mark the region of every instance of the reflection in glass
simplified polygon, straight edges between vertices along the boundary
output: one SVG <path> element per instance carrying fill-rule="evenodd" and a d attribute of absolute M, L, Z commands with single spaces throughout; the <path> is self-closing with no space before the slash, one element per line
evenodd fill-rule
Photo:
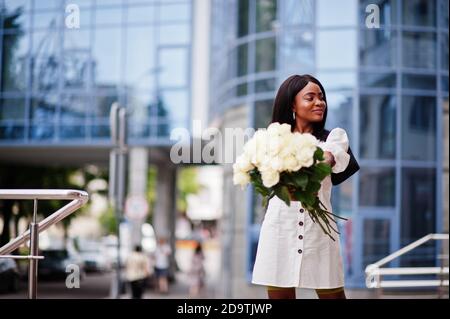
<path fill-rule="evenodd" d="M 31 108 L 30 117 L 34 123 L 41 123 L 52 122 L 54 119 L 56 111 L 56 106 L 59 100 L 57 95 L 52 94 L 45 96 L 37 96 L 31 99 Z"/>
<path fill-rule="evenodd" d="M 190 28 L 188 24 L 182 24 L 178 25 L 161 25 L 159 28 L 159 41 L 160 45 L 183 44 L 189 44 L 190 38 Z"/>
<path fill-rule="evenodd" d="M 347 133 L 350 139 L 352 135 L 352 121 L 353 99 L 351 94 L 332 91 L 327 91 L 327 103 L 328 111 L 326 127 L 328 129 L 339 127 L 343 128 Z M 327 90 L 326 86 L 324 90 Z"/>
<path fill-rule="evenodd" d="M 31 0 L 4 0 L 4 5 L 8 11 L 12 11 L 16 10 L 20 8 L 25 11 L 26 10 L 30 10 L 31 8 Z"/>
<path fill-rule="evenodd" d="M 449 77 L 445 75 L 444 74 L 441 78 L 441 85 L 442 89 L 444 92 L 448 92 L 449 90 Z"/>
<path fill-rule="evenodd" d="M 138 23 L 142 23 L 149 24 L 154 22 L 155 18 L 155 6 L 153 5 L 147 5 L 145 6 L 132 6 L 128 7 L 127 12 L 128 17 L 127 18 L 127 23 L 129 24 Z"/>
<path fill-rule="evenodd" d="M 269 78 L 271 79 L 267 79 L 259 80 L 255 81 L 255 91 L 256 93 L 265 92 L 273 92 L 275 89 L 276 82 L 274 78 Z"/>
<path fill-rule="evenodd" d="M 404 25 L 423 26 L 436 27 L 436 13 L 435 0 L 403 0 L 402 6 L 403 10 L 402 15 Z"/>
<path fill-rule="evenodd" d="M 66 30 L 64 34 L 64 50 L 62 55 L 64 84 L 64 87 L 74 89 L 80 89 L 87 88 L 89 81 L 89 75 L 92 74 L 92 68 L 93 66 L 91 62 L 90 51 L 90 32 L 86 30 Z"/>
<path fill-rule="evenodd" d="M 394 96 L 384 95 L 379 95 L 369 96 L 363 95 L 360 99 L 360 154 L 362 158 L 373 159 L 394 159 L 396 150 L 395 148 L 396 142 L 395 136 L 396 134 L 396 101 Z"/>
<path fill-rule="evenodd" d="M 48 0 L 42 1 L 42 0 L 40 1 L 34 1 L 34 9 L 40 10 L 43 9 L 57 9 L 61 7 L 62 2 L 59 0 Z"/>
<path fill-rule="evenodd" d="M 430 90 L 436 90 L 436 77 L 433 75 L 427 75 L 407 74 L 403 74 L 402 84 L 403 88 L 411 89 Z"/>
<path fill-rule="evenodd" d="M 432 161 L 436 159 L 436 99 L 432 97 L 403 96 L 402 109 L 402 158 L 406 160 L 428 160 Z"/>
<path fill-rule="evenodd" d="M 447 0 L 438 0 L 439 7 L 439 11 L 437 11 L 441 14 L 440 25 L 442 28 L 446 28 L 448 31 L 449 25 L 449 1 Z"/>
<path fill-rule="evenodd" d="M 404 31 L 403 34 L 403 59 L 404 67 L 434 69 L 436 66 L 436 34 L 427 32 L 408 32 Z"/>
<path fill-rule="evenodd" d="M 181 4 L 174 4 L 166 5 L 162 1 L 160 8 L 159 14 L 159 18 L 162 23 L 166 22 L 181 21 L 187 22 L 190 20 L 191 14 L 191 6 L 189 3 Z"/>
<path fill-rule="evenodd" d="M 385 88 L 396 89 L 396 73 L 389 73 L 367 72 L 360 72 L 360 83 L 361 87 L 370 88 Z"/>
<path fill-rule="evenodd" d="M 273 23 L 276 19 L 277 11 L 277 0 L 256 0 L 256 32 L 271 31 L 273 27 Z"/>
<path fill-rule="evenodd" d="M 25 126 L 23 121 L 13 121 L 1 122 L 0 120 L 0 139 L 3 140 L 14 140 L 23 139 L 25 136 Z"/>
<path fill-rule="evenodd" d="M 236 73 L 238 77 L 248 74 L 248 45 L 249 44 L 245 43 L 243 44 L 238 46 L 237 49 L 237 71 Z"/>
<path fill-rule="evenodd" d="M 22 33 L 5 33 L 1 36 L 3 37 L 2 55 L 1 82 L 3 91 L 24 91 L 26 88 L 26 72 L 28 60 L 26 55 L 29 47 L 28 44 L 28 37 Z"/>
<path fill-rule="evenodd" d="M 357 38 L 357 34 L 356 30 L 351 29 L 349 30 L 337 30 L 317 31 L 317 50 L 316 50 L 317 66 L 320 69 L 329 68 L 333 69 L 340 68 L 355 68 L 357 59 L 356 53 L 357 49 L 356 43 Z M 344 46 L 346 50 L 342 50 Z"/>
<path fill-rule="evenodd" d="M 380 0 L 375 3 L 373 0 L 359 0 L 360 4 L 359 9 L 360 7 L 360 25 L 365 26 L 366 24 L 366 19 L 370 13 L 365 12 L 368 5 L 375 4 L 379 7 L 380 19 L 380 25 L 385 26 L 389 26 L 393 24 L 398 24 L 397 17 L 398 8 L 399 0 Z"/>
<path fill-rule="evenodd" d="M 360 32 L 360 62 L 362 66 L 372 66 L 376 67 L 385 66 L 395 66 L 397 63 L 396 55 L 397 31 L 384 30 L 370 29 L 371 30 L 362 29 Z"/>
<path fill-rule="evenodd" d="M 34 97 L 31 101 L 31 108 L 30 117 L 32 120 L 33 125 L 31 125 L 30 130 L 30 139 L 49 139 L 54 137 L 55 132 L 54 127 L 54 123 L 56 111 L 56 106 L 58 102 L 58 95 L 49 95 L 47 96 L 40 96 Z"/>
<path fill-rule="evenodd" d="M 333 204 L 333 212 L 338 214 L 340 216 L 347 218 L 351 218 L 352 212 L 353 185 L 353 179 L 351 178 L 335 187 L 332 187 L 332 198 L 331 200 Z M 347 227 L 346 222 L 344 222 L 344 227 Z"/>
<path fill-rule="evenodd" d="M 362 167 L 360 174 L 359 204 L 360 206 L 383 207 L 395 207 L 395 168 L 374 168 Z"/>
<path fill-rule="evenodd" d="M 127 106 L 134 111 L 130 114 L 129 121 L 128 132 L 130 138 L 141 138 L 148 137 L 150 133 L 149 128 L 152 123 L 149 117 L 148 113 L 153 102 L 151 93 L 138 93 L 134 94 L 130 92 L 128 93 L 126 102 Z"/>
<path fill-rule="evenodd" d="M 161 92 L 160 99 L 156 109 L 150 110 L 150 115 L 157 114 L 159 126 L 158 127 L 158 136 L 162 136 L 166 137 L 170 135 L 170 130 L 178 127 L 187 128 L 189 117 L 189 94 L 187 90 L 166 90 Z"/>
<path fill-rule="evenodd" d="M 89 128 L 90 130 L 90 135 L 92 138 L 103 139 L 109 139 L 110 137 L 110 129 L 109 118 L 105 117 L 106 118 L 96 119 L 94 123 L 93 121 Z"/>
<path fill-rule="evenodd" d="M 44 12 L 38 12 L 34 13 L 33 22 L 33 28 L 35 29 L 39 28 L 43 29 L 54 30 L 60 27 L 61 26 L 61 22 L 64 17 L 61 13 L 60 11 L 46 11 Z"/>
<path fill-rule="evenodd" d="M 123 11 L 120 7 L 116 8 L 97 8 L 94 21 L 95 25 L 119 25 L 122 23 Z"/>
<path fill-rule="evenodd" d="M 89 108 L 91 115 L 96 123 L 97 119 L 105 118 L 109 118 L 111 105 L 115 102 L 119 102 L 119 97 L 116 95 L 107 95 L 103 96 L 99 96 L 95 97 L 95 107 L 91 108 Z"/>
<path fill-rule="evenodd" d="M 389 255 L 390 251 L 390 224 L 389 220 L 385 219 L 364 219 L 363 234 L 364 238 L 363 249 L 363 269 L 368 265 L 377 261 Z"/>
<path fill-rule="evenodd" d="M 56 91 L 58 87 L 59 77 L 59 66 L 61 61 L 59 51 L 59 39 L 57 31 L 48 32 L 50 31 L 38 31 L 33 33 L 33 47 L 31 56 L 30 57 L 31 73 L 32 80 L 31 87 L 34 92 L 43 92 Z"/>
<path fill-rule="evenodd" d="M 131 87 L 137 89 L 148 89 L 153 87 L 157 76 L 160 69 L 155 68 L 155 50 L 154 45 L 155 45 L 153 36 L 155 27 L 147 26 L 145 27 L 132 27 L 128 28 L 127 33 L 126 58 L 125 78 L 128 87 Z"/>
<path fill-rule="evenodd" d="M 237 15 L 238 13 L 238 21 L 237 36 L 240 37 L 247 35 L 249 30 L 249 0 L 238 0 L 237 4 L 238 6 Z"/>
<path fill-rule="evenodd" d="M 401 213 L 401 239 L 400 246 L 404 246 L 428 234 L 436 232 L 436 210 L 435 201 L 436 195 L 435 191 L 436 182 L 435 169 L 415 168 L 402 168 L 402 188 Z M 426 246 L 421 246 L 401 258 L 400 262 L 402 267 L 432 266 L 435 258 L 435 251 L 434 247 Z"/>
<path fill-rule="evenodd" d="M 101 28 L 95 30 L 93 44 L 93 74 L 95 87 L 99 87 L 103 89 L 107 89 L 114 90 L 120 81 L 121 53 L 121 29 L 117 28 L 99 29 Z"/>
<path fill-rule="evenodd" d="M 356 85 L 356 74 L 353 72 L 349 72 L 327 71 L 320 71 L 316 73 L 319 80 L 320 80 L 326 91 L 335 90 L 352 90 Z"/>
<path fill-rule="evenodd" d="M 441 33 L 441 48 L 440 46 L 441 52 L 441 69 L 449 71 L 449 34 L 447 33 Z"/>
<path fill-rule="evenodd" d="M 160 59 L 159 85 L 162 87 L 182 87 L 187 85 L 188 69 L 187 52 L 186 48 L 173 48 L 169 49 L 161 49 L 160 54 L 159 61 Z"/>
<path fill-rule="evenodd" d="M 5 120 L 23 120 L 25 117 L 25 99 L 26 98 L 22 97 L 21 98 L 7 99 L 0 99 L 0 121 Z"/>
<path fill-rule="evenodd" d="M 236 95 L 239 96 L 243 96 L 248 94 L 248 84 L 246 83 L 241 83 L 243 84 L 239 84 L 236 88 Z"/>
<path fill-rule="evenodd" d="M 88 98 L 84 96 L 76 95 L 64 95 L 61 100 L 61 106 L 60 115 L 62 122 L 66 123 L 77 124 L 84 124 L 84 118 L 86 117 L 86 113 L 88 102 Z"/>
<path fill-rule="evenodd" d="M 345 0 L 337 1 L 321 0 L 317 1 L 317 7 L 316 11 L 317 15 L 317 25 L 320 27 L 328 27 L 355 26 L 357 23 L 357 16 L 358 0 Z"/>
<path fill-rule="evenodd" d="M 316 0 L 285 0 L 281 2 L 281 8 L 282 12 L 280 22 L 287 26 L 304 25 L 311 24 L 314 22 L 315 12 L 314 8 Z"/>
<path fill-rule="evenodd" d="M 121 5 L 123 1 L 124 0 L 100 0 L 102 1 L 97 1 L 97 6 L 102 6 L 117 5 Z"/>
<path fill-rule="evenodd" d="M 256 41 L 256 72 L 260 72 L 273 71 L 276 66 L 276 42 L 275 38 L 267 38 L 265 39 L 261 39 Z"/>
<path fill-rule="evenodd" d="M 10 9 L 2 7 L 0 7 L 0 16 L 3 20 L 2 24 L 4 29 L 12 32 L 20 30 L 25 30 L 29 29 L 30 25 L 30 12 L 23 9 L 23 7 L 18 7 L 14 9 Z"/>
<path fill-rule="evenodd" d="M 263 128 L 267 128 L 271 121 L 272 115 L 273 100 L 264 100 L 262 101 L 256 101 L 255 104 L 255 129 Z"/>
<path fill-rule="evenodd" d="M 302 32 L 287 32 L 280 35 L 279 42 L 280 47 L 279 51 L 281 56 L 280 61 L 283 70 L 287 70 L 290 75 L 293 70 L 306 70 L 301 73 L 313 73 L 307 70 L 314 70 L 314 41 L 313 30 L 304 27 Z"/>

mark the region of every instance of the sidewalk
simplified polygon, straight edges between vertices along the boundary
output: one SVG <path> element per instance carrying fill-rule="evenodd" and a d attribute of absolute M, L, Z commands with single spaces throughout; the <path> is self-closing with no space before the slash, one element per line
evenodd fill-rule
<path fill-rule="evenodd" d="M 189 296 L 189 279 L 187 274 L 181 272 L 177 272 L 175 281 L 169 285 L 169 294 L 163 294 L 158 292 L 154 289 L 147 288 L 143 295 L 143 299 L 212 299 L 216 298 L 214 290 L 214 287 L 207 283 L 206 287 L 202 291 L 199 296 L 194 296 L 196 297 Z M 127 299 L 131 298 L 130 292 L 128 290 L 126 294 L 121 295 L 121 299 Z"/>

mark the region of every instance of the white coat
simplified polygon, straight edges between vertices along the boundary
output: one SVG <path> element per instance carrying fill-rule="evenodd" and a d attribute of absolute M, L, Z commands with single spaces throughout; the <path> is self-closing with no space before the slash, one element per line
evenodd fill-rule
<path fill-rule="evenodd" d="M 318 224 L 314 223 L 299 201 L 291 201 L 291 205 L 287 206 L 282 200 L 275 196 L 270 201 L 261 228 L 256 257 L 253 272 L 252 283 L 261 285 L 281 287 L 295 287 L 321 289 L 344 287 L 344 275 L 338 234 L 333 234 L 334 241 L 326 235 Z M 324 150 L 332 153 L 336 162 L 332 169 L 333 173 L 339 173 L 345 170 L 349 163 L 350 157 L 348 153 L 349 142 L 345 130 L 336 127 L 329 134 L 325 142 L 320 142 L 319 146 Z M 323 180 L 318 196 L 329 212 L 333 212 L 330 201 L 332 184 L 330 175 Z"/>

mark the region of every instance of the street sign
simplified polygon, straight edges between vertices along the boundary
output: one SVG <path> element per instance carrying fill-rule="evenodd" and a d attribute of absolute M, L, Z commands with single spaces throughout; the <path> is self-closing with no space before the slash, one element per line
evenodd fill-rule
<path fill-rule="evenodd" d="M 147 201 L 145 197 L 136 195 L 132 195 L 127 198 L 125 205 L 125 216 L 131 220 L 144 220 L 147 215 L 149 210 L 149 206 Z"/>

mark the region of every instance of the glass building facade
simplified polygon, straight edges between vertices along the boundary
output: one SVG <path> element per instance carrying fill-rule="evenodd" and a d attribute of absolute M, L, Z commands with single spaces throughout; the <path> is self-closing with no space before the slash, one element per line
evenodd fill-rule
<path fill-rule="evenodd" d="M 75 1 L 53 0 L 0 0 L 0 144 L 94 144 L 110 143 L 109 112 L 112 103 L 116 101 L 129 108 L 129 138 L 131 144 L 154 145 L 168 140 L 172 127 L 189 127 L 190 117 L 190 71 L 192 26 L 192 5 L 190 0 L 79 0 Z M 79 13 L 79 28 L 73 28 L 73 18 L 76 13 L 68 4 L 75 4 Z"/>
<path fill-rule="evenodd" d="M 318 77 L 326 89 L 329 110 L 327 128 L 343 127 L 349 135 L 351 146 L 361 166 L 360 172 L 333 190 L 332 198 L 334 211 L 350 220 L 340 225 L 342 250 L 347 286 L 364 286 L 364 269 L 369 264 L 429 233 L 439 232 L 443 230 L 442 193 L 443 106 L 448 103 L 448 1 L 444 0 L 277 0 L 214 0 L 212 8 L 211 67 L 211 118 L 220 117 L 233 108 L 248 107 L 248 125 L 257 128 L 266 127 L 270 121 L 273 100 L 280 83 L 290 75 L 310 73 Z M 247 281 L 250 277 L 256 251 L 260 223 L 264 215 L 259 196 L 249 191 L 247 210 Z M 437 250 L 430 244 L 391 263 L 392 266 L 434 265 L 437 261 Z M 376 4 L 380 14 L 380 27 L 368 28 L 371 12 L 365 8 L 371 4 Z"/>

